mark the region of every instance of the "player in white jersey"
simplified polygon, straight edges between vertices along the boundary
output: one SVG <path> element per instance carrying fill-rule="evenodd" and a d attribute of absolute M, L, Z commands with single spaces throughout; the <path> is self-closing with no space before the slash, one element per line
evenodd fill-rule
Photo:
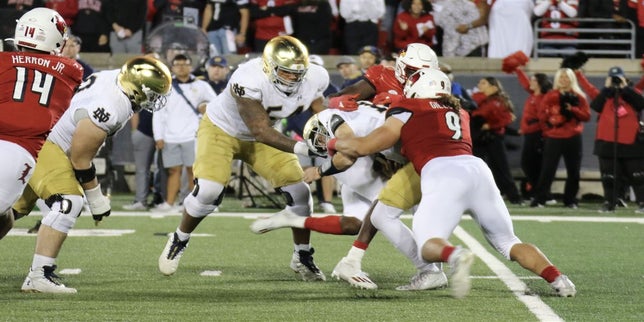
<path fill-rule="evenodd" d="M 196 182 L 193 191 L 182 202 L 185 208 L 180 225 L 169 239 L 159 259 L 159 270 L 166 275 L 174 274 L 192 233 L 201 221 L 221 203 L 225 186 L 230 176 L 230 170 L 233 159 L 239 159 L 247 163 L 257 173 L 268 180 L 272 186 L 284 194 L 287 202 L 286 209 L 302 217 L 309 217 L 312 211 L 312 199 L 308 185 L 303 182 L 303 172 L 295 154 L 310 155 L 306 143 L 293 141 L 272 127 L 277 121 L 310 108 L 316 113 L 324 109 L 323 94 L 329 83 L 329 77 L 325 68 L 315 65 L 309 65 L 307 48 L 298 40 L 289 36 L 278 36 L 268 42 L 261 58 L 253 59 L 241 65 L 232 75 L 225 90 L 214 101 L 210 102 L 200 124 L 197 137 L 197 154 L 193 169 Z M 294 252 L 289 266 L 305 280 L 325 280 L 325 276 L 313 262 L 313 249 L 310 245 L 310 230 L 293 229 Z"/>
<path fill-rule="evenodd" d="M 97 223 L 110 214 L 111 208 L 109 199 L 102 194 L 101 188 L 95 175 L 96 171 L 92 161 L 107 137 L 113 135 L 122 128 L 134 113 L 142 108 L 157 110 L 165 106 L 166 96 L 171 90 L 171 76 L 167 67 L 161 62 L 153 58 L 142 56 L 129 59 L 120 70 L 110 70 L 92 74 L 79 88 L 72 100 L 70 106 L 52 130 L 40 153 L 34 172 L 21 198 L 14 204 L 13 208 L 18 217 L 26 216 L 31 212 L 38 198 L 44 199 L 50 210 L 44 217 L 38 233 L 34 258 L 29 273 L 22 286 L 23 292 L 64 293 L 76 293 L 76 289 L 67 287 L 59 282 L 54 271 L 57 256 L 68 233 L 75 223 L 83 208 L 83 194 L 87 199 L 92 216 Z"/>
<path fill-rule="evenodd" d="M 268 218 L 259 219 L 251 224 L 251 230 L 256 233 L 263 233 L 276 229 L 287 227 L 304 228 L 324 233 L 354 235 L 358 233 L 363 221 L 386 182 L 397 169 L 408 161 L 394 148 L 388 148 L 377 155 L 372 155 L 350 160 L 340 154 L 328 159 L 322 166 L 305 170 L 305 178 L 308 182 L 319 179 L 322 175 L 332 175 L 342 183 L 341 194 L 343 205 L 343 216 L 334 216 L 302 218 L 286 211 L 278 213 Z M 384 124 L 384 112 L 386 108 L 367 101 L 359 101 L 357 110 L 348 112 L 336 109 L 327 109 L 311 117 L 304 128 L 304 138 L 312 150 L 320 143 L 320 153 L 326 150 L 324 143 L 327 139 L 338 137 L 342 138 L 366 136 L 374 129 Z M 411 230 L 403 223 L 399 217 L 377 217 L 383 223 L 378 222 L 381 231 L 389 241 L 415 265 L 418 271 L 417 275 L 423 282 L 413 289 L 417 290 L 438 288 L 446 285 L 447 278 L 438 265 L 425 262 L 421 259 Z M 376 290 L 377 286 L 363 271 L 353 276 L 335 276 L 343 273 L 334 271 L 333 276 L 344 279 L 352 279 L 356 287 Z M 411 288 L 408 284 L 397 288 L 399 290 L 407 290 Z"/>

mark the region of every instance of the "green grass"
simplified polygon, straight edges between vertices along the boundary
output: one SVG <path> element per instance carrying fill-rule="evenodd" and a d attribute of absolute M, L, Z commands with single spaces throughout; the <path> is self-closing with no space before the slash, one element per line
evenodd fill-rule
<path fill-rule="evenodd" d="M 363 262 L 363 267 L 380 287 L 377 291 L 355 290 L 344 283 L 330 279 L 331 269 L 350 247 L 354 237 L 312 234 L 316 262 L 329 278 L 327 282 L 308 283 L 300 281 L 288 267 L 292 249 L 290 230 L 280 230 L 261 235 L 253 235 L 248 228 L 251 219 L 210 215 L 195 232 L 213 235 L 208 237 L 193 237 L 176 274 L 170 277 L 161 276 L 157 268 L 157 259 L 167 239 L 163 234 L 173 231 L 179 222 L 178 216 L 158 218 L 113 216 L 105 220 L 98 229 L 136 229 L 135 233 L 117 237 L 69 237 L 58 259 L 59 268 L 82 268 L 82 274 L 64 276 L 65 284 L 79 289 L 76 295 L 23 294 L 19 290 L 31 262 L 35 241 L 33 236 L 9 236 L 1 241 L 0 254 L 0 321 L 64 320 L 69 321 L 278 321 L 410 321 L 433 320 L 470 321 L 537 321 L 535 317 L 499 279 L 474 278 L 472 293 L 463 300 L 452 299 L 447 289 L 421 292 L 398 292 L 393 288 L 406 282 L 414 272 L 413 266 L 381 236 L 376 237 Z M 644 321 L 644 315 L 644 225 L 640 223 L 578 222 L 514 220 L 516 234 L 525 241 L 537 244 L 563 272 L 570 276 L 577 286 L 578 297 L 565 299 L 556 297 L 542 279 L 523 279 L 533 298 L 542 300 L 562 319 L 570 321 Z M 511 207 L 513 215 L 579 216 L 598 217 L 596 204 L 583 204 L 578 211 L 556 208 L 533 209 L 522 207 Z M 460 225 L 496 256 L 500 258 L 485 242 L 473 221 L 467 220 Z M 477 259 L 471 272 L 474 277 L 495 275 L 482 260 Z M 221 211 L 243 211 L 238 200 L 226 198 Z M 89 215 L 83 213 L 75 228 L 91 229 L 95 226 Z M 532 276 L 516 264 L 501 259 L 519 278 Z M 17 228 L 30 228 L 41 217 L 31 216 L 17 221 Z M 623 218 L 637 218 L 631 208 L 609 216 Z M 113 203 L 115 211 L 131 197 L 115 196 Z M 217 277 L 203 277 L 198 274 L 206 270 L 218 270 L 223 273 Z M 272 212 L 272 209 L 246 209 L 250 211 Z M 456 237 L 454 243 L 462 243 Z"/>

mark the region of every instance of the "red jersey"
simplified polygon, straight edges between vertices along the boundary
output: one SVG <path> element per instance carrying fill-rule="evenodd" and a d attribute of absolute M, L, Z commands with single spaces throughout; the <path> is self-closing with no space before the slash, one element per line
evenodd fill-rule
<path fill-rule="evenodd" d="M 386 113 L 387 117 L 398 114 L 409 113 L 409 116 L 401 129 L 400 140 L 402 144 L 401 153 L 413 164 L 416 171 L 420 173 L 423 166 L 433 158 L 460 155 L 472 155 L 472 142 L 469 127 L 469 114 L 463 109 L 456 111 L 432 99 L 410 99 L 402 97 L 396 97 Z"/>
<path fill-rule="evenodd" d="M 398 49 L 405 49 L 410 43 L 423 43 L 428 45 L 435 48 L 434 37 L 436 33 L 436 28 L 432 14 L 424 14 L 415 19 L 409 12 L 405 11 L 399 14 L 394 22 L 393 30 L 394 38 L 394 46 Z M 406 29 L 402 29 L 401 24 L 406 25 Z"/>
<path fill-rule="evenodd" d="M 72 59 L 45 54 L 22 52 L 0 52 L 0 139 L 18 144 L 27 150 L 35 158 L 51 129 L 68 107 L 75 90 L 82 80 L 83 69 L 76 61 Z"/>
<path fill-rule="evenodd" d="M 572 106 L 570 110 L 575 117 L 569 118 L 564 117 L 561 113 L 560 92 L 553 89 L 544 95 L 541 106 L 540 113 L 540 119 L 546 126 L 543 130 L 543 136 L 549 138 L 570 138 L 576 135 L 580 135 L 583 131 L 583 122 L 590 121 L 590 107 L 585 97 L 581 95 L 575 94 L 579 100 L 579 106 Z"/>
<path fill-rule="evenodd" d="M 483 117 L 488 125 L 490 130 L 498 134 L 504 134 L 506 126 L 512 123 L 514 116 L 504 101 L 498 96 L 487 96 L 481 92 L 477 92 L 472 95 L 472 99 L 477 103 L 478 107 L 472 112 L 472 116 L 479 116 Z"/>
<path fill-rule="evenodd" d="M 287 33 L 284 16 L 279 15 L 276 10 L 280 7 L 289 8 L 286 6 L 292 6 L 297 4 L 297 0 L 251 0 L 251 4 L 255 4 L 260 8 L 265 8 L 265 10 L 259 10 L 263 16 L 253 18 L 256 26 L 255 33 L 255 39 L 269 40 L 277 36 L 285 34 Z"/>
<path fill-rule="evenodd" d="M 524 71 L 518 68 L 514 71 L 517 75 L 520 85 L 530 94 L 524 104 L 523 112 L 520 123 L 520 129 L 522 134 L 528 134 L 540 132 L 542 129 L 542 125 L 539 120 L 539 110 L 543 94 L 535 94 L 530 88 L 530 79 Z"/>
<path fill-rule="evenodd" d="M 375 88 L 376 93 L 383 93 L 387 92 L 393 94 L 399 95 L 403 95 L 403 84 L 400 83 L 395 76 L 395 72 L 393 68 L 388 67 L 381 65 L 374 65 L 367 69 L 363 77 Z"/>

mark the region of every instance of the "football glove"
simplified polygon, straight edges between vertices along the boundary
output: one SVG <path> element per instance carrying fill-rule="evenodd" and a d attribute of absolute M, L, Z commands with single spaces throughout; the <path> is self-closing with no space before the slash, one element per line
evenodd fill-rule
<path fill-rule="evenodd" d="M 99 184 L 94 189 L 85 190 L 85 195 L 87 199 L 89 205 L 90 211 L 96 223 L 102 221 L 103 217 L 106 217 L 110 215 L 111 211 L 110 199 L 103 195 Z"/>
<path fill-rule="evenodd" d="M 328 107 L 334 109 L 339 109 L 343 111 L 354 111 L 358 109 L 358 105 L 356 101 L 360 94 L 346 94 L 339 96 L 330 98 L 329 100 Z"/>
<path fill-rule="evenodd" d="M 374 105 L 387 105 L 391 104 L 393 94 L 392 94 L 385 92 L 378 93 L 380 94 L 375 95 L 372 101 Z"/>

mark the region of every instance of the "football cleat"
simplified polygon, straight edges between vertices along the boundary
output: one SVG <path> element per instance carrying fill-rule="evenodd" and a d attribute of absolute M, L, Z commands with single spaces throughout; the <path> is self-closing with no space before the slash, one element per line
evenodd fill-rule
<path fill-rule="evenodd" d="M 176 232 L 171 236 L 170 236 L 161 255 L 160 256 L 158 262 L 159 269 L 161 273 L 167 276 L 171 275 L 175 273 L 178 267 L 180 259 L 183 253 L 188 245 L 189 239 L 184 241 L 180 241 Z"/>
<path fill-rule="evenodd" d="M 294 252 L 292 258 L 290 265 L 291 269 L 300 274 L 301 278 L 305 281 L 326 281 L 326 277 L 322 271 L 317 267 L 313 260 L 314 249 L 312 247 L 309 251 L 301 250 L 298 252 Z"/>
<path fill-rule="evenodd" d="M 128 205 L 124 205 L 121 207 L 125 210 L 134 211 L 140 210 L 141 211 L 146 211 L 149 209 L 141 202 L 134 202 L 134 203 Z"/>
<path fill-rule="evenodd" d="M 59 277 L 54 272 L 57 266 L 53 265 L 51 266 L 47 266 L 41 267 L 36 270 L 32 270 L 31 267 L 29 273 L 22 285 L 21 290 L 23 292 L 46 293 L 71 294 L 77 293 L 76 289 L 67 287 L 58 281 Z"/>
<path fill-rule="evenodd" d="M 328 202 L 321 202 L 319 205 L 323 212 L 327 213 L 334 214 L 338 213 L 334 206 L 330 203 Z"/>
<path fill-rule="evenodd" d="M 441 271 L 437 272 L 429 271 L 418 272 L 418 273 L 412 277 L 409 284 L 396 287 L 396 290 L 401 291 L 407 291 L 426 290 L 437 289 L 445 287 L 448 285 L 448 279 L 445 273 Z"/>
<path fill-rule="evenodd" d="M 293 221 L 299 217 L 288 209 L 283 209 L 283 210 L 269 217 L 265 218 L 260 218 L 256 220 L 252 223 L 250 227 L 251 231 L 257 234 L 262 234 L 276 229 L 288 227 L 292 227 Z"/>
<path fill-rule="evenodd" d="M 576 294 L 576 287 L 569 278 L 565 275 L 561 275 L 556 278 L 554 282 L 550 283 L 551 287 L 555 290 L 556 294 L 561 297 L 574 297 Z"/>
<path fill-rule="evenodd" d="M 449 263 L 452 268 L 451 281 L 451 293 L 454 298 L 463 298 L 468 295 L 471 288 L 470 269 L 474 261 L 474 254 L 469 250 L 458 246 L 449 257 Z"/>
<path fill-rule="evenodd" d="M 332 272 L 332 277 L 341 280 L 348 282 L 351 286 L 362 289 L 376 289 L 379 287 L 369 278 L 368 274 L 362 271 L 359 262 L 343 257 L 337 264 Z"/>

